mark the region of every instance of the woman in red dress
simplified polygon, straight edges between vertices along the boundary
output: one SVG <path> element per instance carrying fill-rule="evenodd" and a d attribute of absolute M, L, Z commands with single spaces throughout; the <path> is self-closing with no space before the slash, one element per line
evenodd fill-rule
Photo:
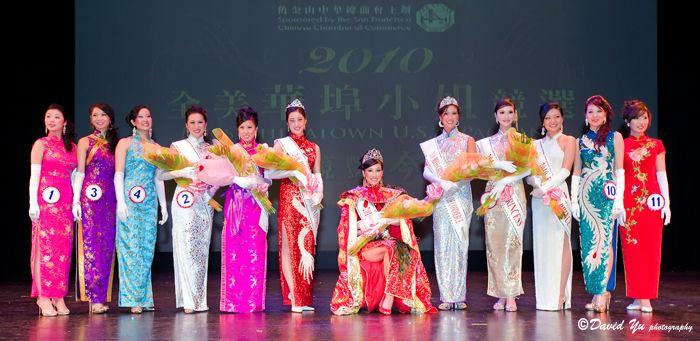
<path fill-rule="evenodd" d="M 320 203 L 323 197 L 323 184 L 320 171 L 321 159 L 320 147 L 306 138 L 304 133 L 307 121 L 305 109 L 300 100 L 296 99 L 286 107 L 289 136 L 275 140 L 273 149 L 284 152 L 306 167 L 306 175 L 296 171 L 287 171 L 267 170 L 265 178 L 274 179 L 281 179 L 278 216 L 278 245 L 283 304 L 292 305 L 292 312 L 313 311 L 312 303 L 313 275 L 316 239 L 320 215 Z M 298 184 L 291 182 L 290 177 L 296 178 Z"/>
<path fill-rule="evenodd" d="M 651 121 L 651 114 L 644 102 L 637 100 L 629 100 L 624 103 L 623 117 L 629 128 L 630 135 L 624 141 L 624 164 L 626 179 L 624 202 L 627 218 L 625 226 L 620 226 L 625 274 L 626 292 L 628 297 L 634 298 L 634 302 L 627 306 L 627 310 L 640 310 L 644 312 L 652 312 L 650 300 L 658 297 L 658 291 L 661 251 L 661 242 L 663 226 L 669 224 L 671 219 L 668 181 L 666 176 L 665 149 L 661 141 L 645 135 Z"/>
<path fill-rule="evenodd" d="M 332 313 L 338 315 L 356 314 L 363 306 L 370 312 L 378 309 L 383 314 L 391 314 L 393 306 L 403 313 L 424 313 L 438 311 L 430 304 L 431 290 L 410 219 L 391 219 L 381 218 L 379 210 L 405 192 L 401 189 L 382 186 L 383 166 L 383 157 L 377 149 L 370 149 L 359 162 L 364 177 L 363 185 L 342 193 L 338 204 L 341 209 L 341 216 L 338 228 L 338 240 L 339 248 L 338 261 L 340 273 L 330 304 Z M 355 253 L 350 252 L 359 241 L 361 235 L 370 235 L 376 234 L 374 238 Z M 377 228 L 389 225 L 382 233 L 377 233 Z"/>

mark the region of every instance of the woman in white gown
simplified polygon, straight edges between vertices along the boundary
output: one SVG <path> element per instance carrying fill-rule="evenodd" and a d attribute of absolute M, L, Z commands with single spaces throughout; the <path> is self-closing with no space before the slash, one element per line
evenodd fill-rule
<path fill-rule="evenodd" d="M 572 266 L 572 255 L 570 238 L 571 226 L 571 203 L 566 182 L 575 158 L 576 146 L 574 137 L 563 134 L 563 111 L 558 103 L 550 102 L 541 105 L 539 113 L 542 124 L 542 138 L 536 141 L 538 163 L 544 171 L 544 177 L 528 177 L 527 181 L 534 189 L 532 193 L 533 244 L 536 298 L 536 308 L 540 310 L 552 310 L 569 309 L 571 304 Z M 563 210 L 560 218 L 555 214 L 549 204 L 552 199 L 558 200 Z"/>
<path fill-rule="evenodd" d="M 198 180 L 193 167 L 187 167 L 183 169 L 163 173 L 158 177 L 163 180 L 178 178 L 188 178 L 193 180 L 187 187 L 176 186 L 171 206 L 173 221 L 172 237 L 174 265 L 176 298 L 176 308 L 183 307 L 185 313 L 208 310 L 207 299 L 207 283 L 208 259 L 213 217 L 213 208 L 207 203 L 217 188 Z M 206 111 L 198 106 L 192 106 L 185 111 L 186 128 L 189 136 L 185 139 L 173 142 L 171 148 L 175 149 L 192 163 L 196 163 L 207 154 L 210 144 L 203 140 L 206 135 Z"/>

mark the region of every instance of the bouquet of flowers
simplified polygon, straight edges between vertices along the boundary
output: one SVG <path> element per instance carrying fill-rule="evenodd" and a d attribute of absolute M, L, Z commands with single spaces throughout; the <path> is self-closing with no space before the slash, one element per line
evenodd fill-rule
<path fill-rule="evenodd" d="M 180 170 L 181 169 L 194 166 L 188 159 L 176 151 L 170 148 L 163 147 L 153 143 L 145 143 L 143 149 L 144 150 L 142 155 L 145 160 L 160 169 L 166 171 Z M 182 187 L 186 187 L 190 184 L 192 180 L 188 178 L 174 178 L 175 182 Z"/>
<path fill-rule="evenodd" d="M 517 170 L 512 174 L 518 174 L 523 172 L 530 171 L 531 176 L 542 176 L 544 172 L 537 162 L 537 151 L 533 140 L 528 136 L 522 133 L 517 132 L 516 128 L 511 128 L 506 132 L 508 143 L 505 158 L 507 161 L 511 161 Z M 512 190 L 511 186 L 506 186 L 498 199 L 495 195 L 490 194 L 476 211 L 477 215 L 482 216 L 498 201 L 507 199 L 512 194 Z M 488 180 L 499 180 L 510 174 L 504 172 L 500 176 Z"/>
<path fill-rule="evenodd" d="M 560 200 L 562 195 L 562 190 L 558 187 L 556 187 L 543 194 L 542 200 L 544 204 L 549 206 L 558 219 L 564 219 L 566 216 L 566 211 L 563 205 Z"/>
<path fill-rule="evenodd" d="M 173 149 L 164 147 L 151 143 L 145 143 L 143 149 L 144 151 L 142 155 L 145 160 L 163 171 L 168 171 L 179 170 L 188 167 L 192 167 L 195 165 L 188 160 L 185 156 Z M 192 180 L 188 178 L 175 178 L 174 181 L 181 187 L 188 187 L 192 182 Z M 213 199 L 209 199 L 208 204 L 218 212 L 222 211 L 221 205 Z"/>
<path fill-rule="evenodd" d="M 435 204 L 439 200 L 443 193 L 441 187 L 430 183 L 426 191 L 428 195 L 424 199 L 420 200 L 412 197 L 406 194 L 401 194 L 383 208 L 379 213 L 380 218 L 389 219 L 411 219 L 416 218 L 423 219 L 432 214 Z M 349 251 L 349 255 L 355 255 L 368 243 L 374 239 L 378 235 L 383 233 L 389 225 L 378 222 L 379 226 L 360 235 L 354 246 Z"/>
<path fill-rule="evenodd" d="M 202 167 L 210 167 L 204 174 L 217 174 L 217 176 L 224 176 L 229 179 L 235 176 L 240 176 L 244 177 L 251 176 L 259 176 L 258 171 L 248 153 L 240 147 L 235 145 L 231 139 L 230 139 L 221 128 L 216 128 L 211 131 L 220 143 L 210 147 L 209 152 L 218 156 L 225 157 L 233 168 L 232 170 L 221 162 L 223 160 L 203 161 Z M 271 214 L 276 212 L 267 196 L 256 188 L 252 188 L 251 192 L 254 198 L 262 209 Z M 200 172 L 205 170 L 200 168 Z"/>
<path fill-rule="evenodd" d="M 478 153 L 473 153 L 465 152 L 459 154 L 451 164 L 444 170 L 442 177 L 443 179 L 455 182 L 463 180 L 479 179 L 486 180 L 499 180 L 509 174 L 503 170 L 494 167 L 494 163 L 489 157 Z"/>
<path fill-rule="evenodd" d="M 259 144 L 256 149 L 257 154 L 251 156 L 251 157 L 257 166 L 266 169 L 289 170 L 296 170 L 304 174 L 307 172 L 305 167 L 298 161 L 285 153 L 276 150 Z"/>

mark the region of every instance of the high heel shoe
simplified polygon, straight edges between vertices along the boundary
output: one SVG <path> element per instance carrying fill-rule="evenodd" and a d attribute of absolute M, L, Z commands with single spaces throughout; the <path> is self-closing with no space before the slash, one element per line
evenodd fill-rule
<path fill-rule="evenodd" d="M 650 306 L 641 306 L 640 308 L 641 312 L 648 313 L 649 313 L 653 312 L 653 308 Z"/>
<path fill-rule="evenodd" d="M 64 316 L 70 314 L 70 310 L 67 308 L 63 299 L 51 299 L 52 304 L 55 308 L 58 315 Z"/>
<path fill-rule="evenodd" d="M 384 315 L 391 315 L 392 313 L 392 307 L 386 308 L 384 308 L 384 301 L 386 296 L 382 298 L 379 304 L 379 312 Z"/>
<path fill-rule="evenodd" d="M 438 309 L 444 311 L 452 310 L 454 306 L 454 304 L 453 303 L 443 302 L 438 305 Z"/>
<path fill-rule="evenodd" d="M 626 307 L 626 310 L 640 310 L 641 306 L 638 300 L 636 300 L 634 301 Z"/>
<path fill-rule="evenodd" d="M 493 305 L 493 309 L 496 310 L 504 310 L 505 308 L 505 303 L 506 299 L 500 299 Z"/>
<path fill-rule="evenodd" d="M 142 314 L 143 312 L 143 308 L 139 307 L 132 307 L 130 310 L 132 314 Z"/>
<path fill-rule="evenodd" d="M 37 304 L 39 308 L 39 315 L 41 316 L 50 317 L 54 317 L 58 315 L 57 311 L 54 309 L 53 305 L 50 304 L 50 300 L 49 303 L 50 309 L 46 307 L 42 307 L 42 304 L 39 303 L 39 300 L 37 300 Z"/>
<path fill-rule="evenodd" d="M 505 311 L 509 312 L 513 312 L 517 311 L 517 307 L 516 298 L 513 298 L 512 304 L 506 303 L 505 307 Z"/>
<path fill-rule="evenodd" d="M 596 303 L 598 300 L 599 295 L 595 294 L 597 295 L 594 295 L 591 302 L 586 304 L 584 308 L 588 311 L 594 311 L 595 309 Z"/>
<path fill-rule="evenodd" d="M 599 313 L 603 313 L 608 311 L 609 310 L 610 302 L 611 297 L 610 292 L 605 292 L 605 293 L 599 296 L 599 298 L 594 307 L 594 310 Z M 604 305 L 601 305 L 599 301 L 600 301 L 600 296 L 602 296 L 604 301 Z"/>
<path fill-rule="evenodd" d="M 315 308 L 308 306 L 292 306 L 291 311 L 297 313 L 301 313 L 305 311 L 315 311 Z"/>
<path fill-rule="evenodd" d="M 93 304 L 94 303 L 89 303 L 89 310 L 90 314 L 102 314 L 106 313 L 109 309 L 107 306 L 101 303 L 97 303 Z"/>

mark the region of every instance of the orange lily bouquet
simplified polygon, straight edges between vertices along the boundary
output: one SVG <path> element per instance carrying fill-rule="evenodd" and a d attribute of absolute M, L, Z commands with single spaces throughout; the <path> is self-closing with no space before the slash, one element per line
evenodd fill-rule
<path fill-rule="evenodd" d="M 231 176 L 242 176 L 244 177 L 254 175 L 259 176 L 258 172 L 251 158 L 245 150 L 236 146 L 231 139 L 230 139 L 221 128 L 216 128 L 211 131 L 220 144 L 214 145 L 209 148 L 209 152 L 215 155 L 227 158 L 231 165 L 233 165 L 236 174 L 228 174 Z M 254 198 L 260 206 L 270 215 L 276 212 L 267 196 L 263 193 L 257 190 L 257 188 L 252 188 L 251 192 Z"/>
<path fill-rule="evenodd" d="M 443 179 L 455 182 L 463 180 L 481 179 L 484 180 L 499 180 L 509 174 L 503 170 L 494 167 L 493 161 L 487 156 L 476 153 L 462 152 L 455 159 L 445 170 L 442 177 Z"/>
<path fill-rule="evenodd" d="M 170 148 L 164 147 L 151 143 L 145 143 L 143 149 L 144 150 L 142 155 L 145 160 L 160 169 L 166 171 L 180 170 L 181 169 L 194 166 L 188 159 L 176 151 Z M 175 182 L 182 187 L 186 187 L 190 184 L 192 180 L 187 178 L 174 178 Z"/>
<path fill-rule="evenodd" d="M 297 170 L 303 174 L 307 173 L 306 169 L 300 162 L 283 152 L 259 144 L 256 148 L 257 154 L 251 156 L 252 159 L 259 168 L 282 170 L 288 171 Z"/>
<path fill-rule="evenodd" d="M 383 208 L 379 213 L 381 218 L 390 219 L 409 219 L 418 218 L 422 220 L 426 217 L 431 215 L 437 202 L 443 194 L 441 187 L 430 183 L 427 189 L 428 196 L 421 200 L 414 198 L 406 194 L 401 194 Z M 383 233 L 389 225 L 383 225 L 375 229 L 360 235 L 353 248 L 349 252 L 350 255 L 355 255 L 368 243 L 373 240 L 378 235 Z"/>
<path fill-rule="evenodd" d="M 506 132 L 508 143 L 505 158 L 507 161 L 511 161 L 517 170 L 512 174 L 518 174 L 529 170 L 532 176 L 542 176 L 544 172 L 537 162 L 537 151 L 533 139 L 526 135 L 518 132 L 515 128 L 511 128 Z M 507 187 L 501 194 L 501 198 L 497 198 L 493 195 L 489 195 L 479 208 L 477 208 L 476 212 L 478 216 L 482 216 L 500 199 L 509 197 L 513 190 Z M 503 172 L 501 176 L 491 180 L 499 180 L 510 174 Z"/>
<path fill-rule="evenodd" d="M 146 143 L 144 146 L 144 151 L 142 155 L 145 160 L 160 169 L 166 171 L 180 170 L 181 169 L 194 166 L 194 164 L 174 149 L 164 147 L 151 143 Z M 175 178 L 174 181 L 181 187 L 188 187 L 192 182 L 192 180 L 188 178 Z M 209 199 L 208 204 L 218 212 L 222 211 L 221 205 L 213 199 Z"/>

